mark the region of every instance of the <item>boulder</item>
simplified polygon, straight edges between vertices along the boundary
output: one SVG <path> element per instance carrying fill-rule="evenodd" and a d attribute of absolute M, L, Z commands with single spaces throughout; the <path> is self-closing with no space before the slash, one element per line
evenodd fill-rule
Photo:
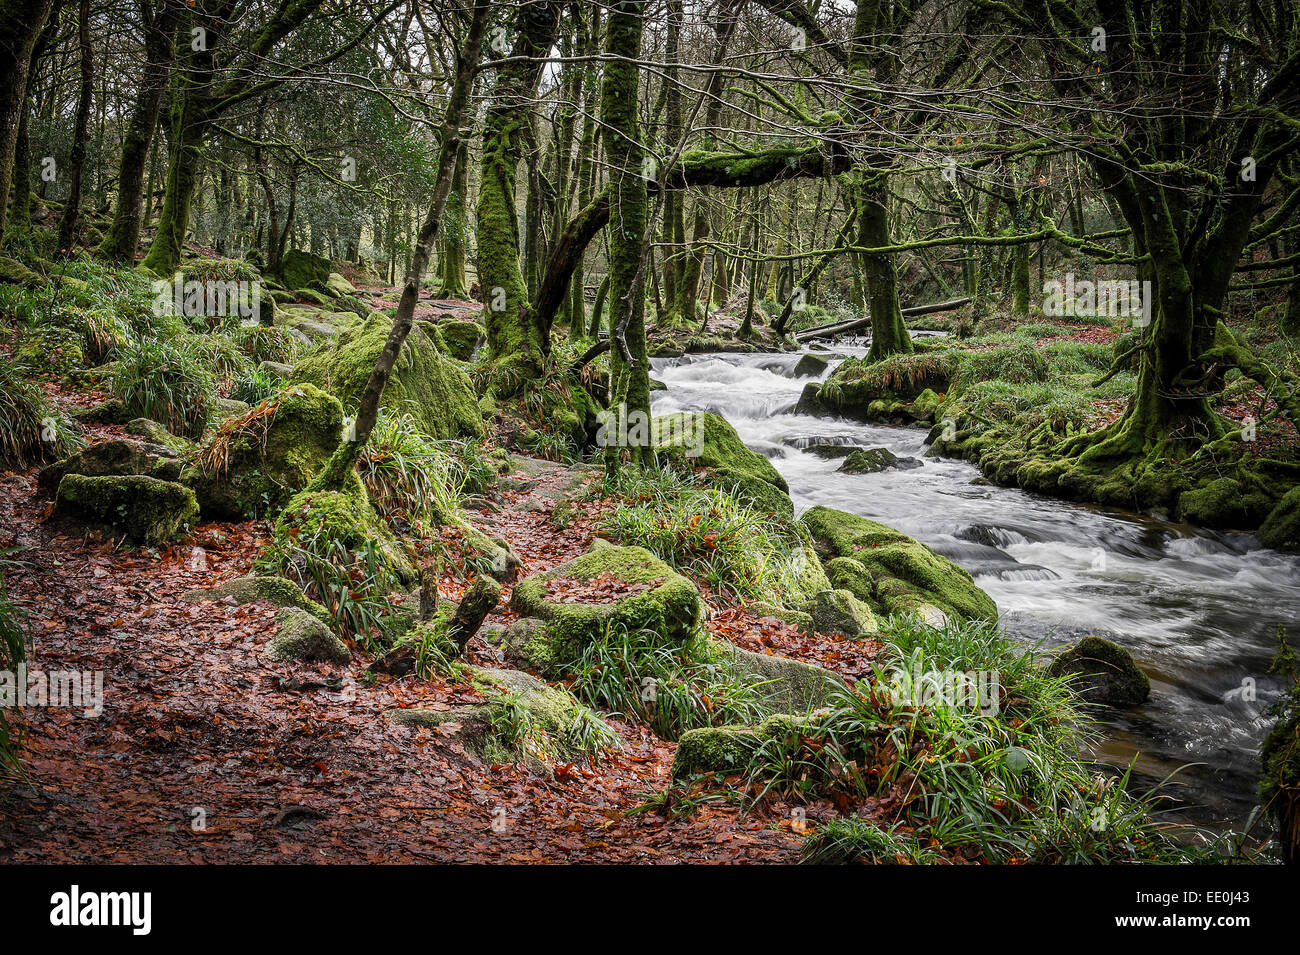
<path fill-rule="evenodd" d="M 824 403 L 820 400 L 819 395 L 822 385 L 816 381 L 805 384 L 794 410 L 795 414 L 804 414 L 812 416 L 825 416 L 831 413 Z"/>
<path fill-rule="evenodd" d="M 692 729 L 687 731 L 679 738 L 671 772 L 674 779 L 682 780 L 696 774 L 718 772 L 729 774 L 745 772 L 758 749 L 769 742 L 799 735 L 807 724 L 804 718 L 786 714 L 772 716 L 757 725 L 732 725 Z"/>
<path fill-rule="evenodd" d="M 382 405 L 390 410 L 410 412 L 420 427 L 431 439 L 480 438 L 484 433 L 483 419 L 471 381 L 457 363 L 440 352 L 433 338 L 417 323 L 413 328 L 385 388 Z M 361 394 L 392 327 L 392 318 L 374 312 L 365 322 L 343 333 L 334 343 L 319 348 L 299 360 L 290 379 L 294 383 L 311 383 L 340 398 L 348 409 L 358 406 Z"/>
<path fill-rule="evenodd" d="M 291 498 L 274 523 L 273 536 L 276 544 L 285 547 L 300 540 L 329 540 L 354 553 L 372 543 L 398 585 L 408 589 L 416 585 L 419 576 L 409 551 L 396 537 L 385 521 L 375 512 L 359 482 L 345 491 L 302 491 Z"/>
<path fill-rule="evenodd" d="M 829 366 L 829 361 L 823 357 L 811 354 L 805 354 L 799 359 L 792 372 L 794 378 L 821 376 Z"/>
<path fill-rule="evenodd" d="M 448 355 L 460 361 L 470 361 L 479 342 L 485 338 L 485 330 L 476 322 L 445 318 L 434 326 L 440 334 Z"/>
<path fill-rule="evenodd" d="M 219 583 L 210 588 L 201 588 L 187 591 L 182 598 L 192 602 L 232 600 L 237 604 L 244 604 L 260 600 L 281 608 L 294 608 L 308 613 L 324 623 L 330 623 L 329 614 L 324 607 L 306 596 L 301 587 L 284 577 L 271 575 L 249 575 L 230 579 Z"/>
<path fill-rule="evenodd" d="M 529 577 L 516 585 L 509 607 L 521 617 L 537 622 L 516 624 L 507 631 L 503 644 L 509 658 L 546 672 L 563 672 L 567 664 L 608 626 L 622 626 L 629 630 L 646 629 L 659 635 L 668 643 L 682 643 L 690 639 L 705 617 L 705 607 L 694 585 L 644 548 L 615 546 L 598 539 L 591 550 L 546 572 Z"/>
<path fill-rule="evenodd" d="M 67 473 L 58 485 L 54 510 L 56 516 L 65 517 L 120 535 L 137 544 L 156 544 L 172 538 L 198 518 L 198 506 L 192 491 L 181 484 L 143 475 L 107 476 L 89 476 Z"/>
<path fill-rule="evenodd" d="M 1273 503 L 1266 495 L 1246 489 L 1236 478 L 1222 477 L 1183 493 L 1177 497 L 1177 513 L 1180 520 L 1201 526 L 1216 528 L 1245 528 L 1257 526 L 1272 515 Z"/>
<path fill-rule="evenodd" d="M 242 520 L 282 508 L 291 496 L 306 488 L 342 441 L 343 408 L 338 399 L 308 383 L 287 388 L 263 406 L 264 414 L 218 429 L 201 452 L 198 463 L 186 469 L 181 479 L 195 490 L 204 515 L 210 519 Z M 211 453 L 218 442 L 223 446 L 219 456 Z M 215 456 L 221 459 L 220 467 L 212 461 Z"/>
<path fill-rule="evenodd" d="M 800 518 L 811 533 L 833 587 L 849 591 L 877 613 L 889 614 L 911 612 L 937 622 L 935 610 L 971 619 L 997 619 L 997 608 L 991 598 L 975 584 L 969 573 L 921 543 L 890 527 L 841 511 L 817 505 Z"/>
<path fill-rule="evenodd" d="M 711 412 L 679 412 L 655 418 L 652 423 L 652 438 L 655 449 L 682 463 L 706 470 L 711 482 L 717 487 L 729 490 L 734 489 L 743 501 L 761 510 L 793 518 L 793 506 L 788 493 L 788 484 L 768 459 L 747 447 L 732 426 L 721 415 Z"/>
<path fill-rule="evenodd" d="M 287 289 L 296 290 L 307 289 L 317 284 L 323 285 L 328 282 L 331 274 L 331 264 L 329 259 L 306 251 L 292 249 L 285 252 L 273 274 Z"/>
<path fill-rule="evenodd" d="M 818 633 L 833 636 L 843 636 L 851 638 L 877 633 L 879 628 L 871 609 L 847 589 L 823 590 L 815 595 L 807 606 L 813 630 Z"/>
<path fill-rule="evenodd" d="M 131 420 L 131 412 L 120 398 L 111 398 L 94 405 L 72 411 L 70 417 L 79 424 L 108 425 L 119 425 Z"/>
<path fill-rule="evenodd" d="M 776 654 L 765 654 L 748 651 L 721 640 L 709 640 L 724 670 L 746 682 L 753 682 L 762 705 L 769 715 L 782 714 L 801 714 L 830 705 L 837 692 L 848 690 L 847 686 L 837 674 L 822 667 Z"/>
<path fill-rule="evenodd" d="M 905 457 L 900 458 L 884 447 L 876 448 L 851 450 L 837 471 L 852 474 L 866 474 L 892 470 L 917 468 L 923 465 L 917 458 Z"/>
<path fill-rule="evenodd" d="M 9 257 L 0 256 L 0 284 L 13 284 L 32 287 L 44 284 L 44 279 L 37 273 L 28 268 L 17 260 Z"/>
<path fill-rule="evenodd" d="M 38 477 L 38 489 L 47 494 L 55 494 L 65 475 L 74 474 L 90 477 L 104 477 L 134 475 L 145 475 L 167 481 L 177 481 L 181 473 L 181 463 L 170 448 L 128 439 L 111 439 L 87 447 L 42 469 Z"/>
<path fill-rule="evenodd" d="M 298 608 L 290 607 L 281 610 L 276 617 L 279 628 L 269 644 L 263 652 L 267 658 L 276 661 L 326 662 L 346 665 L 351 659 L 350 649 L 328 626 L 315 616 Z"/>
<path fill-rule="evenodd" d="M 1130 653 L 1116 643 L 1097 636 L 1086 636 L 1074 646 L 1058 655 L 1048 667 L 1049 674 L 1056 677 L 1073 676 L 1071 686 L 1085 702 L 1115 706 L 1131 706 L 1143 703 L 1150 695 L 1150 681 L 1146 675 L 1135 663 Z"/>
<path fill-rule="evenodd" d="M 149 444 L 160 446 L 169 450 L 178 457 L 185 457 L 197 451 L 197 443 L 187 438 L 174 435 L 161 424 L 148 418 L 139 417 L 129 420 L 123 428 L 128 432 L 141 438 Z"/>

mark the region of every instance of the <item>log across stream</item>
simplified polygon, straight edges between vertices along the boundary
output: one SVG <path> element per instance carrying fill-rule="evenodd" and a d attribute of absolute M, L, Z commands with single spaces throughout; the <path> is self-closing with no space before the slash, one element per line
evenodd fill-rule
<path fill-rule="evenodd" d="M 696 355 L 654 361 L 653 375 L 669 386 L 654 397 L 654 413 L 712 410 L 726 416 L 749 446 L 768 456 L 789 482 L 797 511 L 819 503 L 871 517 L 914 536 L 968 569 L 997 603 L 1010 636 L 1050 650 L 1093 632 L 1125 645 L 1152 680 L 1152 698 L 1139 708 L 1106 713 L 1098 757 L 1123 766 L 1136 754 L 1135 785 L 1146 789 L 1179 769 L 1167 791 L 1186 802 L 1183 820 L 1212 828 L 1242 828 L 1257 798 L 1258 747 L 1271 720 L 1266 712 L 1283 685 L 1267 673 L 1278 625 L 1293 627 L 1300 616 L 1300 557 L 1265 550 L 1248 534 L 1211 532 L 1121 511 L 1085 506 L 985 484 L 974 466 L 960 460 L 923 458 L 925 430 L 871 425 L 792 413 L 801 389 L 811 378 L 792 377 L 800 354 Z M 887 447 L 897 455 L 924 459 L 920 468 L 861 475 L 835 474 L 838 463 L 800 450 L 815 442 Z M 862 347 L 837 346 L 835 355 L 865 354 Z"/>

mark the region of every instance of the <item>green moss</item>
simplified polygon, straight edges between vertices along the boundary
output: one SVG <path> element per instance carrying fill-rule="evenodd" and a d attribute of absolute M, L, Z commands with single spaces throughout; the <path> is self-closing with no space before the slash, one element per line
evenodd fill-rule
<path fill-rule="evenodd" d="M 522 616 L 540 619 L 544 625 L 520 641 L 520 654 L 551 665 L 577 657 L 584 646 L 609 625 L 618 624 L 631 630 L 646 629 L 659 635 L 666 641 L 680 643 L 689 639 L 704 617 L 704 606 L 693 584 L 644 548 L 614 546 L 598 540 L 592 550 L 545 573 L 532 576 L 515 586 L 510 607 Z M 628 584 L 656 584 L 648 589 L 601 604 L 551 602 L 546 596 L 548 582 L 559 579 L 590 580 L 607 573 Z"/>
<path fill-rule="evenodd" d="M 654 418 L 652 425 L 652 438 L 656 451 L 673 461 L 696 468 L 706 468 L 712 484 L 726 490 L 735 489 L 743 500 L 765 511 L 788 517 L 793 517 L 793 506 L 788 494 L 788 484 L 767 458 L 749 449 L 726 419 L 713 412 L 679 413 Z"/>
<path fill-rule="evenodd" d="M 465 437 L 478 438 L 485 434 L 482 417 L 471 382 L 463 370 L 452 360 L 440 353 L 433 340 L 418 323 L 413 328 L 385 388 L 381 407 L 397 412 L 408 411 L 428 436 L 437 439 Z M 375 312 L 365 322 L 346 332 L 333 344 L 322 346 L 300 360 L 293 370 L 292 382 L 313 384 L 340 398 L 348 409 L 355 408 L 392 327 L 392 319 Z"/>
<path fill-rule="evenodd" d="M 690 729 L 679 738 L 672 766 L 672 774 L 675 779 L 682 779 L 701 773 L 721 772 L 726 774 L 741 773 L 747 770 L 757 750 L 766 742 L 796 734 L 802 729 L 804 722 L 801 718 L 789 715 L 775 715 L 754 726 L 736 725 Z"/>
<path fill-rule="evenodd" d="M 109 476 L 90 476 L 67 474 L 59 483 L 55 504 L 55 514 L 106 529 L 137 544 L 155 544 L 171 539 L 192 523 L 198 516 L 198 506 L 192 491 L 180 484 L 141 475 Z"/>
<path fill-rule="evenodd" d="M 103 477 L 133 475 L 144 475 L 166 481 L 176 481 L 180 474 L 180 463 L 174 459 L 154 454 L 143 444 L 127 439 L 111 439 L 87 447 L 42 469 L 38 478 L 38 486 L 44 493 L 54 494 L 66 474 L 75 474 L 90 477 Z"/>
<path fill-rule="evenodd" d="M 997 619 L 997 606 L 974 582 L 969 573 L 919 542 L 887 526 L 844 512 L 818 505 L 801 516 L 822 555 L 826 571 L 835 588 L 847 590 L 879 613 L 925 612 L 925 606 L 933 606 L 946 613 L 973 619 Z"/>
<path fill-rule="evenodd" d="M 413 586 L 419 578 L 409 553 L 371 506 L 359 481 L 356 486 L 344 492 L 324 491 L 303 491 L 292 497 L 275 522 L 273 531 L 276 542 L 284 544 L 309 540 L 327 540 L 339 543 L 349 551 L 359 551 L 371 541 L 387 561 L 391 570 L 404 586 Z"/>
<path fill-rule="evenodd" d="M 1087 636 L 1074 646 L 1058 655 L 1048 667 L 1048 673 L 1053 676 L 1074 676 L 1072 686 L 1086 702 L 1118 706 L 1138 705 L 1146 700 L 1150 693 L 1150 681 L 1144 672 L 1138 668 L 1129 652 L 1114 642 L 1095 636 Z"/>
<path fill-rule="evenodd" d="M 1262 777 L 1260 785 L 1261 803 L 1277 826 L 1284 860 L 1292 865 L 1300 861 L 1300 687 L 1294 687 L 1277 705 L 1278 720 L 1265 739 L 1261 749 Z"/>
<path fill-rule="evenodd" d="M 1257 526 L 1272 510 L 1274 503 L 1269 497 L 1252 491 L 1235 478 L 1223 477 L 1181 494 L 1178 498 L 1177 508 L 1180 519 L 1203 526 L 1218 528 L 1245 528 Z"/>
<path fill-rule="evenodd" d="M 351 654 L 346 644 L 327 626 L 315 616 L 297 608 L 286 608 L 275 617 L 280 627 L 265 652 L 268 658 L 278 661 L 327 662 L 346 665 L 351 659 Z"/>
<path fill-rule="evenodd" d="M 272 575 L 249 575 L 224 581 L 211 588 L 205 588 L 188 591 L 183 595 L 186 601 L 217 601 L 228 597 L 240 604 L 261 600 L 282 608 L 295 608 L 306 612 L 327 625 L 331 622 L 328 611 L 321 605 L 307 597 L 299 586 L 286 578 Z"/>
<path fill-rule="evenodd" d="M 846 690 L 847 686 L 838 675 L 822 667 L 780 655 L 750 652 L 723 640 L 710 640 L 709 645 L 714 657 L 728 674 L 743 683 L 752 683 L 767 714 L 803 714 L 830 704 L 837 693 Z"/>
<path fill-rule="evenodd" d="M 23 335 L 15 351 L 14 360 L 19 364 L 39 372 L 63 374 L 81 367 L 85 361 L 80 335 L 72 330 L 66 328 L 46 325 Z"/>
<path fill-rule="evenodd" d="M 1296 487 L 1287 492 L 1265 519 L 1258 532 L 1259 540 L 1266 546 L 1278 549 L 1291 550 L 1300 550 L 1300 487 Z"/>
<path fill-rule="evenodd" d="M 291 249 L 284 254 L 278 267 L 273 273 L 287 289 L 297 290 L 308 289 L 314 285 L 327 283 L 331 274 L 331 264 L 328 259 L 305 251 Z"/>
<path fill-rule="evenodd" d="M 125 424 L 124 431 L 142 438 L 147 442 L 169 449 L 179 456 L 187 456 L 196 452 L 199 447 L 196 443 L 186 438 L 174 435 L 159 423 L 147 418 L 134 418 Z"/>
<path fill-rule="evenodd" d="M 442 342 L 446 345 L 446 353 L 460 361 L 468 361 L 472 358 L 477 344 L 486 334 L 485 329 L 477 322 L 444 319 L 434 327 L 440 333 Z"/>

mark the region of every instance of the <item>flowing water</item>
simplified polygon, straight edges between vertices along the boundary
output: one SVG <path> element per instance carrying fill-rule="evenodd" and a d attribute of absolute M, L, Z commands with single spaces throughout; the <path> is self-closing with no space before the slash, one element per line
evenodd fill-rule
<path fill-rule="evenodd" d="M 1136 754 L 1135 783 L 1149 787 L 1184 766 L 1166 790 L 1184 801 L 1184 820 L 1213 828 L 1242 828 L 1256 800 L 1259 744 L 1271 721 L 1266 711 L 1283 684 L 1266 673 L 1279 624 L 1294 627 L 1300 612 L 1300 558 L 1262 548 L 1251 535 L 1201 530 L 1127 512 L 1075 504 L 982 482 L 975 466 L 959 460 L 924 458 L 926 430 L 872 425 L 793 413 L 802 386 L 816 379 L 792 377 L 799 354 L 708 354 L 654 360 L 652 374 L 669 387 L 654 394 L 653 412 L 714 411 L 726 417 L 750 447 L 767 456 L 788 481 L 797 512 L 819 503 L 878 520 L 913 536 L 966 568 L 996 601 L 1010 636 L 1051 649 L 1091 633 L 1106 636 L 1126 647 L 1151 678 L 1152 694 L 1144 706 L 1107 713 L 1097 757 L 1125 767 Z M 836 474 L 839 463 L 801 450 L 817 442 L 882 447 L 923 461 L 922 467 L 863 475 Z M 840 346 L 823 357 L 863 354 L 861 346 Z"/>

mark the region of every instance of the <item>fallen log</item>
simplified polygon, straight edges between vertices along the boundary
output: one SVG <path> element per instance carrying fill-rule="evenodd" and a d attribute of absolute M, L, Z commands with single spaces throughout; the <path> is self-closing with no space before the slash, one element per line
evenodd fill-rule
<path fill-rule="evenodd" d="M 819 338 L 832 337 L 866 327 L 870 326 L 872 320 L 868 317 L 844 322 L 832 323 L 796 332 L 793 338 L 801 342 Z M 905 318 L 951 310 L 963 306 L 971 301 L 970 296 L 950 301 L 901 309 L 901 314 Z"/>

